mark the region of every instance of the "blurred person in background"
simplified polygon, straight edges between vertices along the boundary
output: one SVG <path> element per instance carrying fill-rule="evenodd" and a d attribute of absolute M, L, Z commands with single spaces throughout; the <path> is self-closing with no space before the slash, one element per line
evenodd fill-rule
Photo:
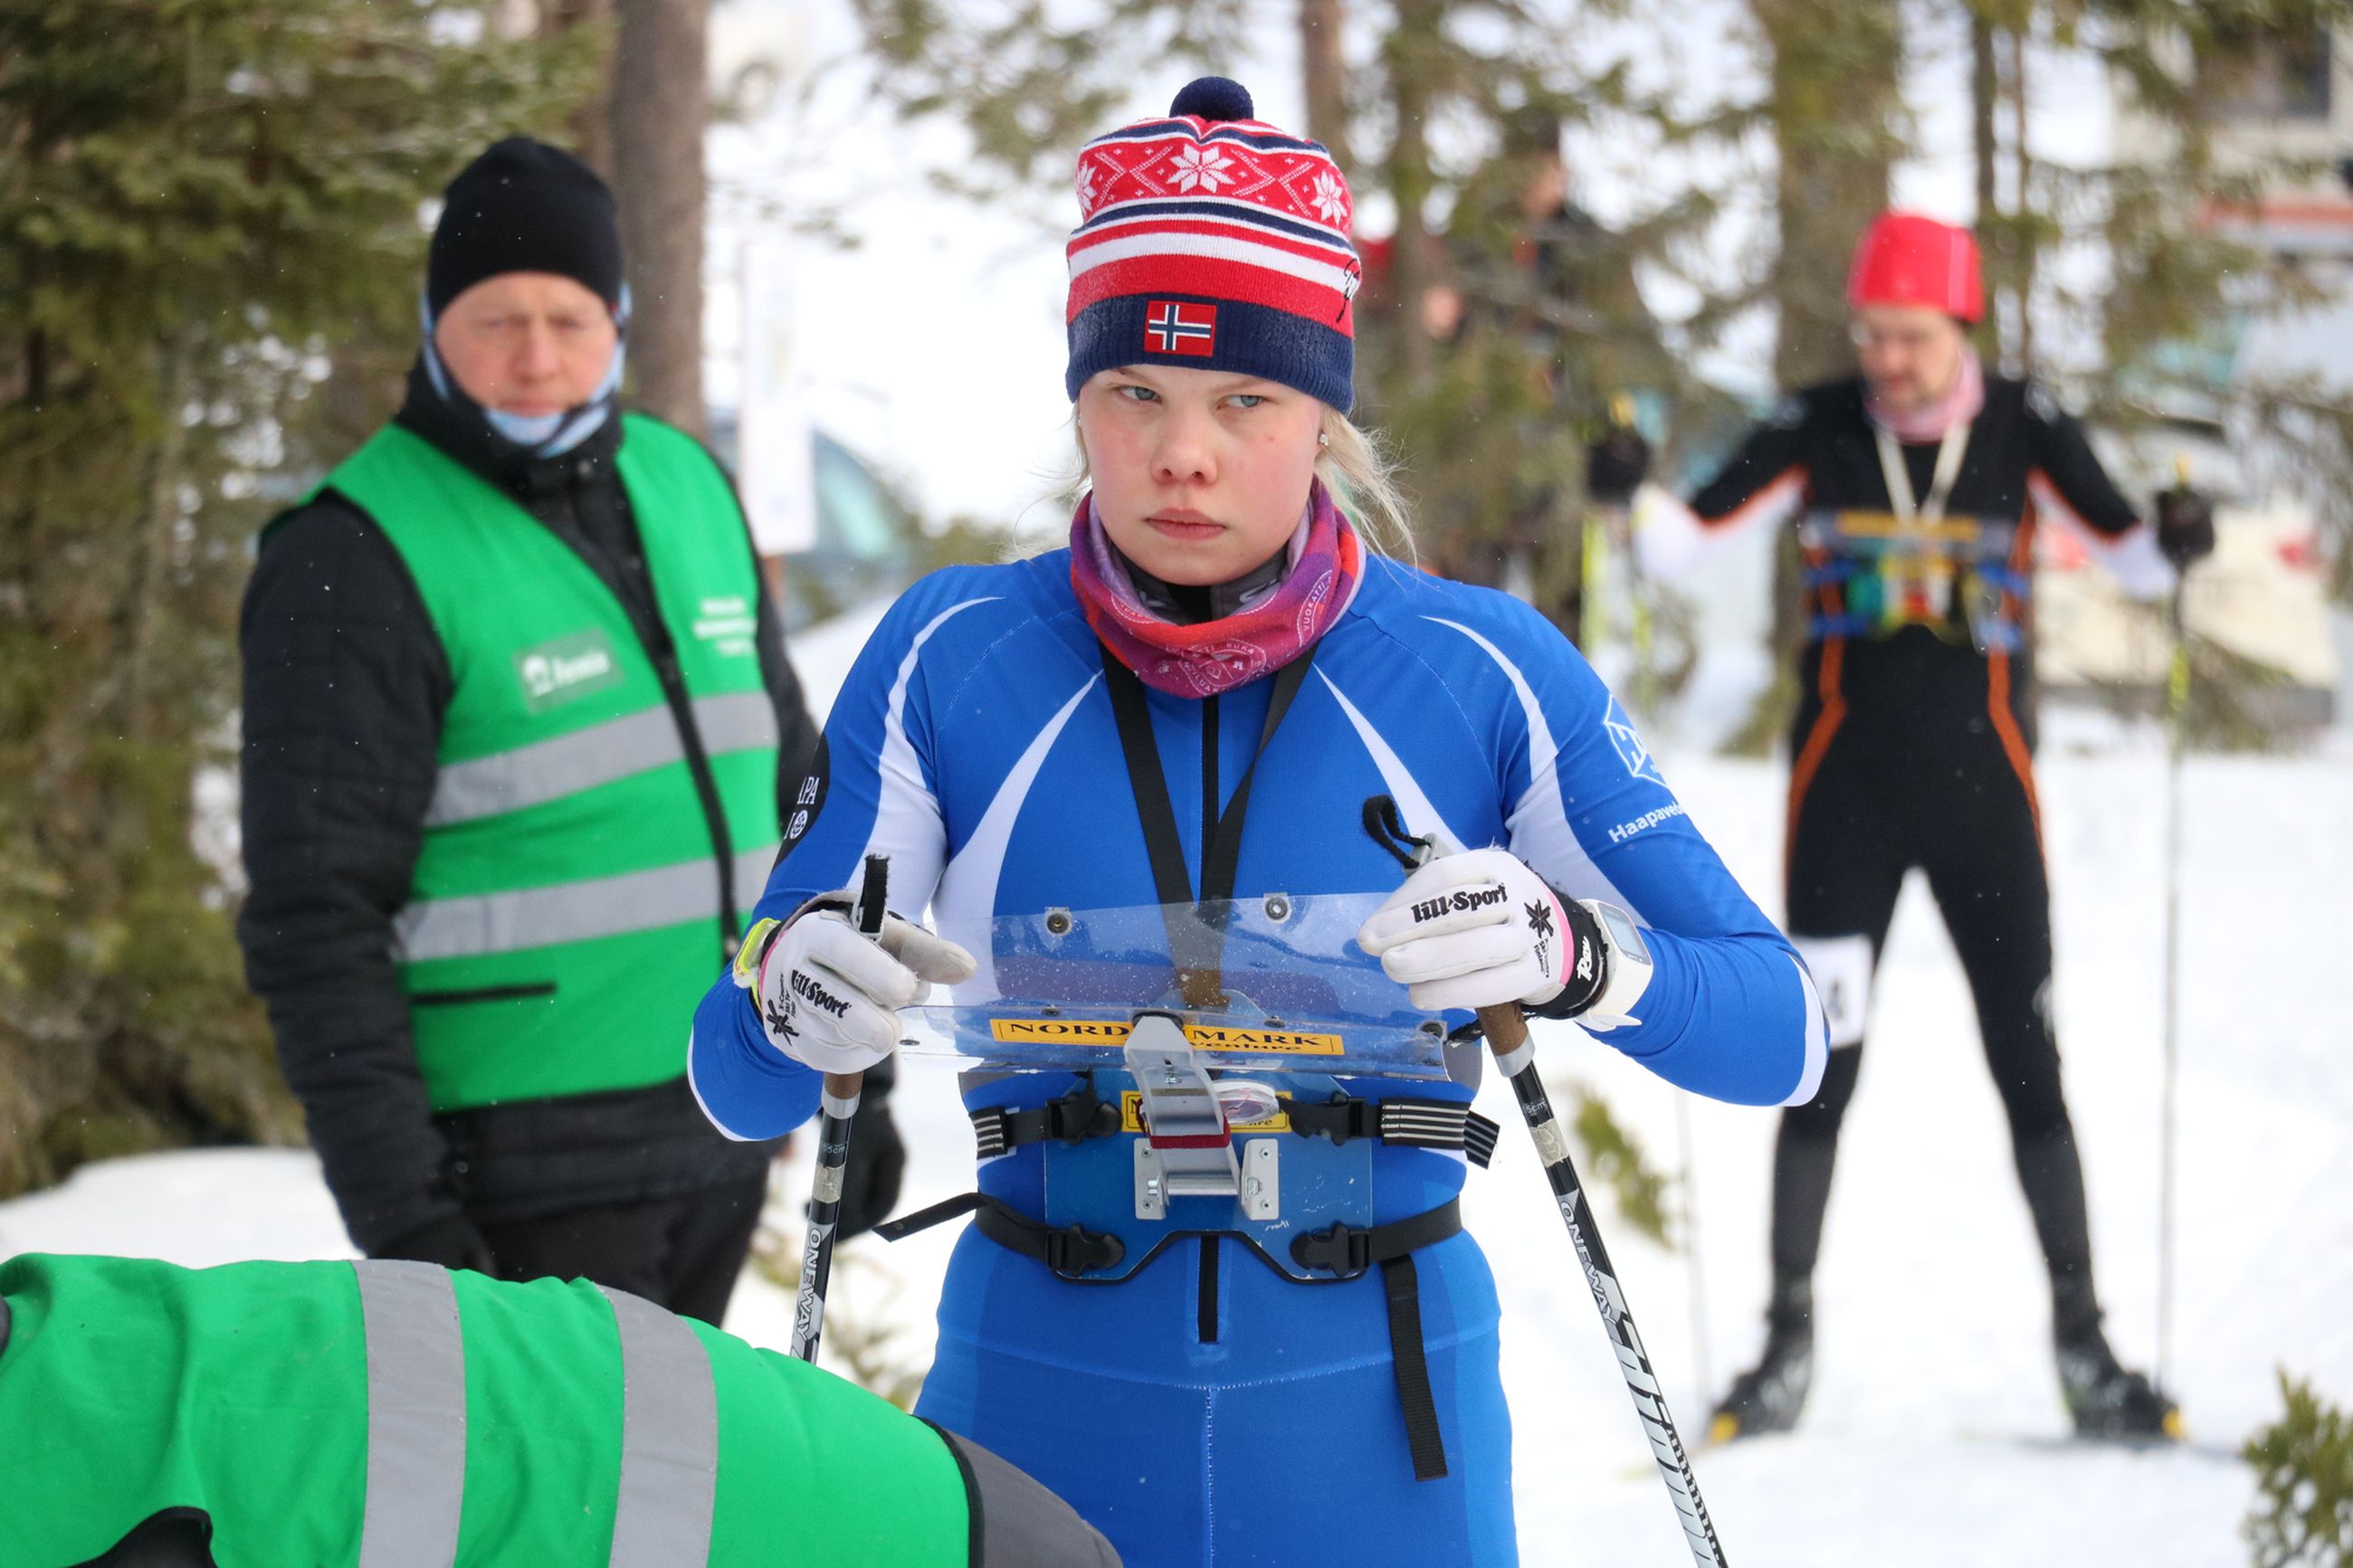
<path fill-rule="evenodd" d="M 1861 375 L 1808 388 L 1786 399 L 1688 505 L 1643 484 L 1650 451 L 1631 427 L 1616 428 L 1589 455 L 1588 485 L 1598 500 L 1623 504 L 1637 494 L 1640 542 L 1652 572 L 1672 574 L 1706 537 L 1794 521 L 1799 530 L 1806 624 L 1788 813 L 1786 925 L 1810 967 L 1831 1020 L 1831 1060 L 1818 1097 L 1784 1111 L 1775 1152 L 1770 1289 L 1764 1352 L 1719 1405 L 1712 1428 L 1718 1438 L 1788 1429 L 1799 1419 L 1813 1366 L 1812 1289 L 1839 1130 L 1857 1080 L 1873 976 L 1904 879 L 1924 869 L 1970 984 L 1987 1058 L 2010 1125 L 2015 1162 L 2049 1271 L 2056 1355 L 2064 1399 L 2079 1435 L 2115 1437 L 2178 1436 L 2176 1406 L 2141 1373 L 2120 1366 L 2105 1338 L 2093 1274 L 2084 1175 L 2065 1102 L 2051 1009 L 2052 949 L 2048 885 L 2032 768 L 2031 595 L 2034 531 L 2048 519 L 2073 525 L 2130 592 L 2154 597 L 2214 543 L 2211 503 L 2184 488 L 2164 493 L 2147 525 L 2110 481 L 2077 424 L 2040 384 L 1988 374 L 1968 335 L 1984 313 L 1978 253 L 1968 231 L 1912 213 L 1884 213 L 1860 240 L 1847 287 Z"/>
<path fill-rule="evenodd" d="M 243 840 L 251 889 L 238 922 L 250 983 L 268 1005 L 282 1061 L 353 1241 L 372 1258 L 414 1259 L 518 1279 L 578 1275 L 718 1323 L 763 1206 L 771 1146 L 720 1138 L 697 1109 L 679 1061 L 686 1018 L 762 885 L 817 745 L 735 495 L 719 463 L 688 435 L 618 405 L 629 305 L 613 197 L 593 171 L 560 150 L 519 137 L 492 145 L 448 186 L 422 289 L 423 340 L 397 416 L 265 533 L 244 608 Z M 871 1113 L 849 1217 L 878 1218 L 896 1191 L 898 1143 L 879 1104 Z"/>

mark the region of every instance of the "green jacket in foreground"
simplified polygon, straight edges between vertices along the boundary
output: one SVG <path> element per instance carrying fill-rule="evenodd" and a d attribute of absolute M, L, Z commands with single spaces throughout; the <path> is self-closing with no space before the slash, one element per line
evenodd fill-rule
<path fill-rule="evenodd" d="M 0 1568 L 63 1568 L 100 1557 L 153 1513 L 190 1508 L 208 1515 L 218 1568 L 441 1568 L 478 1564 L 673 1568 L 698 1563 L 1109 1568 L 1117 1558 L 1064 1504 L 985 1450 L 952 1438 L 834 1375 L 586 1281 L 512 1283 L 405 1262 L 245 1263 L 196 1271 L 143 1259 L 25 1255 L 0 1266 Z"/>

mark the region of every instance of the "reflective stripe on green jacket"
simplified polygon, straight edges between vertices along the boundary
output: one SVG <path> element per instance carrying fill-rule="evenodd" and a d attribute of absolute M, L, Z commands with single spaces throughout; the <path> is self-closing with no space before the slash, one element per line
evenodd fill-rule
<path fill-rule="evenodd" d="M 155 1511 L 189 1507 L 208 1514 L 219 1568 L 689 1567 L 692 1564 L 965 1565 L 978 1542 L 963 1458 L 926 1425 L 829 1373 L 587 1282 L 506 1283 L 412 1263 L 248 1263 L 195 1271 L 147 1260 L 26 1255 L 0 1265 L 7 1326 L 0 1348 L 0 1563 L 10 1568 L 59 1568 L 100 1555 Z"/>
<path fill-rule="evenodd" d="M 421 437 L 396 425 L 378 432 L 326 481 L 377 524 L 413 575 L 454 678 L 437 759 L 438 773 L 408 902 L 396 919 L 398 966 L 412 1004 L 416 1047 L 436 1110 L 648 1085 L 678 1077 L 689 1016 L 737 933 L 723 930 L 722 865 L 743 910 L 757 898 L 775 852 L 777 732 L 754 642 L 759 580 L 741 514 L 722 472 L 698 444 L 655 420 L 630 415 L 614 462 L 638 524 L 669 650 L 650 649 L 621 602 L 575 550 L 497 488 Z M 706 802 L 696 764 L 705 758 L 714 800 Z"/>

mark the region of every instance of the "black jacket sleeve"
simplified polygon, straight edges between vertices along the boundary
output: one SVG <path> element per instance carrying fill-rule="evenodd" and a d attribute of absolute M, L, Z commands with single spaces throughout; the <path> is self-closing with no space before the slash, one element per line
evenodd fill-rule
<path fill-rule="evenodd" d="M 1800 396 L 1787 398 L 1772 416 L 1757 424 L 1716 476 L 1691 498 L 1688 505 L 1703 522 L 1713 527 L 1736 527 L 1765 496 L 1804 488 L 1804 425 L 1809 408 Z"/>
<path fill-rule="evenodd" d="M 776 710 L 778 732 L 778 823 L 789 822 L 799 786 L 814 763 L 820 730 L 808 712 L 801 686 L 784 647 L 782 616 L 764 581 L 757 611 L 755 634 L 763 679 Z"/>
<path fill-rule="evenodd" d="M 367 1252 L 460 1213 L 443 1173 L 446 1145 L 433 1121 L 412 1041 L 408 1005 L 393 963 L 393 916 L 408 900 L 451 683 L 447 659 L 415 584 L 389 542 L 356 510 L 330 494 L 286 517 L 267 538 L 245 600 L 240 634 L 244 664 L 242 834 L 250 890 L 237 921 L 250 985 L 267 1005 L 285 1075 L 305 1109 L 312 1142 L 353 1240 Z"/>
<path fill-rule="evenodd" d="M 2139 521 L 2129 502 L 2119 492 L 2093 451 L 2080 424 L 2062 408 L 2041 383 L 2029 382 L 2024 398 L 2031 471 L 2039 471 L 2085 526 L 2105 536 L 2115 537 L 2132 530 Z"/>

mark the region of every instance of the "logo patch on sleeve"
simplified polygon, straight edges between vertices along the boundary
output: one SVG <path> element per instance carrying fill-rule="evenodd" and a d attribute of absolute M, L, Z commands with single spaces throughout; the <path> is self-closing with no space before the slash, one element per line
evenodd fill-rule
<path fill-rule="evenodd" d="M 1604 727 L 1616 752 L 1632 777 L 1665 784 L 1654 757 L 1613 694 L 1604 718 Z"/>

